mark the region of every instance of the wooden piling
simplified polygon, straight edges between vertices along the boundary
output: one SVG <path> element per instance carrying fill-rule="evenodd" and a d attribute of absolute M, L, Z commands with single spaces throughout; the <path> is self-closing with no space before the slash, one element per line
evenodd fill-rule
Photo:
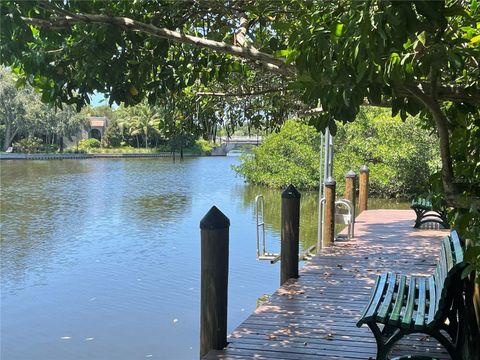
<path fill-rule="evenodd" d="M 281 224 L 281 258 L 280 285 L 281 285 L 291 278 L 298 278 L 298 272 L 299 266 L 298 262 L 299 258 L 299 230 L 300 208 L 300 201 L 301 195 L 291 183 L 282 193 Z"/>
<path fill-rule="evenodd" d="M 224 348 L 227 344 L 227 304 L 228 282 L 229 244 L 229 231 L 230 221 L 217 207 L 213 206 L 200 222 L 201 236 L 201 309 L 200 340 L 200 357 L 204 356 L 211 350 L 219 350 Z"/>
<path fill-rule="evenodd" d="M 344 198 L 348 200 L 352 203 L 352 206 L 355 206 L 356 202 L 356 174 L 351 169 L 345 176 L 345 189 Z"/>
<path fill-rule="evenodd" d="M 332 245 L 334 241 L 335 229 L 335 200 L 336 184 L 335 180 L 331 176 L 325 182 L 325 210 L 323 238 L 322 247 L 328 246 Z"/>
<path fill-rule="evenodd" d="M 369 171 L 368 166 L 364 165 L 360 168 L 359 185 L 359 214 L 363 211 L 368 209 L 368 198 L 369 176 Z"/>

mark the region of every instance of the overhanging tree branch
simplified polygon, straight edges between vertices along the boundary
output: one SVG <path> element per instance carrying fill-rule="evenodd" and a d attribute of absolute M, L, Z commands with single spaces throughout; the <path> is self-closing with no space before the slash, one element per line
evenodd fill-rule
<path fill-rule="evenodd" d="M 21 17 L 24 22 L 29 25 L 45 28 L 69 28 L 76 24 L 81 24 L 96 23 L 113 25 L 121 28 L 148 34 L 183 44 L 188 44 L 212 50 L 242 58 L 259 62 L 269 68 L 270 70 L 285 76 L 290 76 L 296 73 L 295 67 L 287 64 L 282 60 L 247 45 L 243 46 L 230 45 L 226 43 L 181 33 L 177 31 L 159 27 L 139 21 L 124 17 L 90 14 L 75 14 L 71 14 L 62 16 L 55 16 L 49 19 L 43 19 L 28 17 Z"/>
<path fill-rule="evenodd" d="M 296 69 L 294 65 L 285 63 L 282 59 L 278 59 L 271 55 L 263 52 L 243 42 L 243 46 L 232 45 L 222 42 L 185 34 L 177 31 L 159 27 L 126 17 L 122 17 L 92 14 L 75 14 L 63 9 L 57 9 L 50 6 L 41 6 L 45 9 L 56 14 L 49 19 L 43 19 L 28 17 L 21 17 L 26 24 L 33 26 L 45 28 L 69 28 L 76 24 L 83 24 L 94 23 L 107 24 L 134 31 L 140 32 L 169 40 L 176 43 L 187 44 L 228 54 L 241 58 L 253 61 L 261 64 L 271 71 L 288 77 L 292 77 L 296 75 Z M 480 91 L 477 89 L 466 89 L 462 87 L 442 85 L 438 84 L 437 89 L 437 99 L 443 101 L 464 102 L 476 105 L 480 104 Z M 412 96 L 404 87 L 397 90 L 399 95 L 408 96 Z M 426 92 L 429 84 L 423 83 L 422 86 Z"/>
<path fill-rule="evenodd" d="M 252 96 L 263 95 L 268 93 L 272 93 L 284 91 L 287 91 L 288 89 L 283 88 L 280 88 L 276 89 L 270 89 L 260 90 L 248 92 L 199 92 L 196 93 L 197 96 L 203 96 L 224 97 L 243 97 Z"/>
<path fill-rule="evenodd" d="M 476 89 L 467 89 L 463 87 L 437 84 L 435 87 L 436 96 L 438 100 L 444 101 L 461 102 L 469 103 L 473 105 L 477 105 L 480 104 L 480 92 Z M 396 87 L 395 90 L 399 96 L 404 96 L 409 97 L 414 96 L 411 91 L 408 90 L 408 88 L 416 87 L 419 85 L 407 85 L 400 87 Z M 432 87 L 430 83 L 421 83 L 420 85 L 424 92 L 431 93 Z"/>

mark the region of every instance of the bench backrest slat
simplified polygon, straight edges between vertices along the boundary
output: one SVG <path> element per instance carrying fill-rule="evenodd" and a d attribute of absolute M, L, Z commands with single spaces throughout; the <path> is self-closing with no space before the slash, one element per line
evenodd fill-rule
<path fill-rule="evenodd" d="M 437 309 L 441 299 L 441 295 L 443 290 L 444 283 L 447 276 L 448 271 L 447 268 L 447 261 L 444 246 L 442 241 L 441 248 L 441 249 L 436 271 L 437 275 L 435 279 L 436 284 L 437 302 Z"/>

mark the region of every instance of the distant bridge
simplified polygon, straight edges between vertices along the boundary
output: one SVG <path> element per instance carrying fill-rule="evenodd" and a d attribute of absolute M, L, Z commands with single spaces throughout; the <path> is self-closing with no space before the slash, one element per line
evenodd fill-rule
<path fill-rule="evenodd" d="M 226 156 L 228 152 L 242 147 L 245 145 L 252 145 L 259 146 L 262 142 L 262 136 L 233 136 L 231 137 L 224 137 L 216 138 L 220 140 L 220 145 L 212 149 L 212 156 Z"/>

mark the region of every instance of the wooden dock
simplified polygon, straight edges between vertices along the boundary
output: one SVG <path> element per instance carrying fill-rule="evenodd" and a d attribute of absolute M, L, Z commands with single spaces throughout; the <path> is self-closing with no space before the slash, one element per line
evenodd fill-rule
<path fill-rule="evenodd" d="M 369 297 L 376 275 L 385 271 L 394 271 L 409 274 L 429 274 L 433 269 L 439 253 L 441 238 L 449 232 L 442 230 L 413 230 L 415 215 L 412 210 L 370 210 L 362 213 L 357 217 L 355 228 L 355 238 L 349 241 L 338 242 L 333 246 L 323 250 L 304 266 L 298 279 L 291 279 L 271 296 L 270 300 L 262 305 L 239 326 L 228 338 L 227 349 L 210 352 L 204 359 L 288 359 L 292 360 L 315 359 L 375 359 L 376 347 L 373 335 L 367 327 L 357 328 L 356 323 Z M 394 347 L 392 355 L 419 354 L 445 359 L 449 358 L 445 350 L 433 339 L 427 336 L 415 335 L 404 339 Z"/>

